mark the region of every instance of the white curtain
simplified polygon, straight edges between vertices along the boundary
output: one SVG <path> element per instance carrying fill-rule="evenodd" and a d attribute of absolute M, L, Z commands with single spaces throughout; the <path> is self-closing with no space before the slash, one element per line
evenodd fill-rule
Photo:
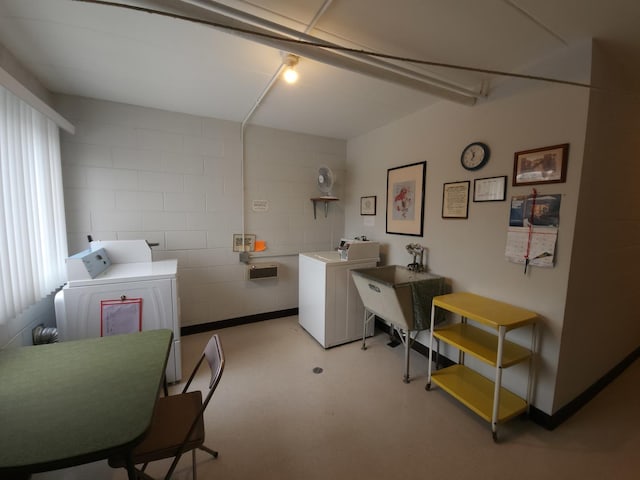
<path fill-rule="evenodd" d="M 0 324 L 5 323 L 62 285 L 66 280 L 65 260 L 67 256 L 67 246 L 63 199 L 59 136 L 58 128 L 55 123 L 0 86 Z"/>

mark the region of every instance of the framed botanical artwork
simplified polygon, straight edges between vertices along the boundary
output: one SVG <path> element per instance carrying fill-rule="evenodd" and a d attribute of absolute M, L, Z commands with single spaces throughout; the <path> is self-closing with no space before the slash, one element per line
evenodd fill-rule
<path fill-rule="evenodd" d="M 515 153 L 514 158 L 513 186 L 554 183 L 564 183 L 566 180 L 566 175 L 569 143 L 523 151 Z"/>
<path fill-rule="evenodd" d="M 506 197 L 506 192 L 507 176 L 498 176 L 496 177 L 482 178 L 474 180 L 474 187 L 473 202 L 482 202 L 505 201 Z"/>
<path fill-rule="evenodd" d="M 255 251 L 256 235 L 252 234 L 233 234 L 233 252 L 248 252 Z"/>
<path fill-rule="evenodd" d="M 376 215 L 376 210 L 377 196 L 366 196 L 360 198 L 360 215 Z"/>
<path fill-rule="evenodd" d="M 453 218 L 464 219 L 468 218 L 469 193 L 470 185 L 470 181 L 462 181 L 443 184 L 442 218 Z"/>
<path fill-rule="evenodd" d="M 387 170 L 386 226 L 386 233 L 416 236 L 423 236 L 425 193 L 426 161 L 393 168 Z"/>

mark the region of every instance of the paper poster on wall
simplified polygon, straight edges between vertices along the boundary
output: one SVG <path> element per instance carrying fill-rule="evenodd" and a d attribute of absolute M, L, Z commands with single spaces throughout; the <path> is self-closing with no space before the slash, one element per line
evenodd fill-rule
<path fill-rule="evenodd" d="M 141 331 L 142 317 L 142 298 L 135 298 L 122 300 L 118 299 L 101 301 L 101 336 L 108 336 L 120 334 L 131 333 Z"/>
<path fill-rule="evenodd" d="M 530 223 L 535 227 L 559 227 L 559 217 L 561 198 L 560 194 L 545 195 L 531 194 L 533 195 L 513 196 L 511 200 L 511 204 L 509 226 L 516 227 L 528 227 Z"/>
<path fill-rule="evenodd" d="M 555 260 L 555 251 L 558 233 L 561 195 L 557 194 L 549 195 L 540 195 L 534 190 L 533 195 L 512 197 L 508 232 L 505 253 L 506 259 L 511 262 L 525 265 L 525 274 L 527 266 L 548 267 L 553 267 Z"/>
<path fill-rule="evenodd" d="M 257 212 L 267 212 L 269 209 L 269 201 L 267 200 L 252 200 L 252 211 Z"/>
<path fill-rule="evenodd" d="M 508 261 L 524 265 L 527 260 L 527 255 L 529 260 L 528 265 L 540 267 L 553 267 L 555 256 L 555 249 L 557 238 L 557 228 L 535 228 L 530 232 L 528 227 L 508 227 L 507 242 L 505 254 Z"/>

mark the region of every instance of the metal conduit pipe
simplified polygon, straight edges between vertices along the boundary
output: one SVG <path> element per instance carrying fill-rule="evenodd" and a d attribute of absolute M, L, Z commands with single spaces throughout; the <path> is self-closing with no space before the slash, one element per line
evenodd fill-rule
<path fill-rule="evenodd" d="M 286 64 L 283 60 L 274 74 L 259 96 L 254 104 L 241 123 L 241 136 L 240 140 L 241 144 L 241 175 L 242 197 L 241 205 L 242 211 L 242 237 L 244 243 L 245 227 L 245 222 L 244 181 L 245 147 L 244 142 L 246 126 L 255 112 L 278 79 L 286 66 Z M 330 5 L 333 0 L 325 0 L 323 4 L 306 28 L 305 33 L 311 31 L 320 17 Z M 240 259 L 243 259 L 242 254 Z"/>

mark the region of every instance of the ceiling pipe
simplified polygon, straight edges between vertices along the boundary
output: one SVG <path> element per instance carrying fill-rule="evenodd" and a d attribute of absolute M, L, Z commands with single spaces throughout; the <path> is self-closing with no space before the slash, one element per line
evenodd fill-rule
<path fill-rule="evenodd" d="M 439 79 L 416 72 L 359 52 L 337 52 L 329 49 L 339 46 L 304 33 L 218 3 L 214 1 L 194 0 L 148 0 L 142 3 L 161 6 L 167 11 L 173 12 L 177 18 L 189 19 L 223 29 L 243 38 L 323 63 L 400 85 L 435 96 L 468 105 L 473 105 L 482 94 Z M 292 39 L 303 40 L 326 45 L 326 49 L 313 45 L 289 41 Z"/>
<path fill-rule="evenodd" d="M 183 2 L 203 8 L 210 11 L 224 15 L 232 19 L 276 32 L 285 36 L 314 43 L 321 43 L 329 47 L 339 47 L 341 46 L 308 34 L 308 29 L 303 33 L 296 30 L 262 18 L 222 4 L 214 0 L 180 0 Z M 416 80 L 466 96 L 477 98 L 483 95 L 474 91 L 436 77 L 418 72 L 359 52 L 331 51 L 335 54 L 352 58 Z M 320 12 L 315 16 L 319 16 L 323 12 Z M 326 9 L 324 5 L 321 10 Z"/>

